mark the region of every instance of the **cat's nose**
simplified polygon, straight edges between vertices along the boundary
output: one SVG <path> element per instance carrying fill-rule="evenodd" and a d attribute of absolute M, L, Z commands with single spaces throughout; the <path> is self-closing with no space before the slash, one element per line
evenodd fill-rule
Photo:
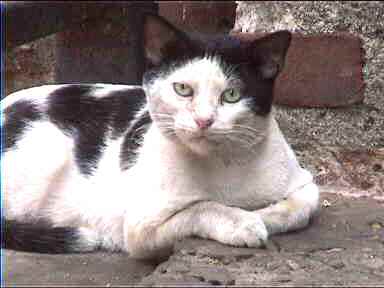
<path fill-rule="evenodd" d="M 213 123 L 214 122 L 213 118 L 203 118 L 197 117 L 195 118 L 194 119 L 194 120 L 199 128 L 202 129 L 206 129 L 210 127 Z"/>

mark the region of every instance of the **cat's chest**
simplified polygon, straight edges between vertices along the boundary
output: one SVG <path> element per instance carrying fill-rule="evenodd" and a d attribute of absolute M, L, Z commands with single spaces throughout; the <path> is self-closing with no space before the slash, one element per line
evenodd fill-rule
<path fill-rule="evenodd" d="M 267 162 L 253 161 L 245 165 L 233 164 L 225 166 L 220 166 L 205 168 L 200 168 L 197 178 L 202 189 L 206 195 L 214 200 L 230 206 L 236 206 L 250 209 L 254 209 L 262 207 L 279 200 L 285 196 L 288 179 L 288 175 L 286 169 L 280 165 L 276 165 L 275 161 Z"/>
<path fill-rule="evenodd" d="M 256 209 L 282 199 L 286 196 L 289 184 L 290 172 L 286 163 L 286 154 L 283 146 L 267 142 L 256 149 L 252 153 L 234 150 L 230 153 L 220 154 L 213 153 L 203 156 L 198 156 L 180 145 L 175 145 L 169 141 L 159 141 L 160 137 L 150 137 L 152 133 L 148 132 L 138 160 L 133 170 L 129 172 L 134 179 L 150 179 L 150 181 L 139 181 L 137 184 L 145 197 L 155 197 L 168 203 L 179 202 L 186 203 L 191 201 L 208 200 L 216 201 L 229 206 L 235 206 L 247 209 Z M 153 191 L 157 191 L 154 195 Z"/>

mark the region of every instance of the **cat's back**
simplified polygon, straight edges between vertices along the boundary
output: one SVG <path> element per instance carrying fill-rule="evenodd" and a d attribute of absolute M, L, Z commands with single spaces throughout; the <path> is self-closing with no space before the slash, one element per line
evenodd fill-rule
<path fill-rule="evenodd" d="M 109 131 L 111 137 L 117 137 L 125 132 L 136 113 L 145 101 L 145 95 L 140 86 L 117 85 L 111 84 L 64 84 L 62 85 L 45 85 L 21 90 L 11 94 L 1 101 L 2 119 L 2 133 L 4 132 L 3 152 L 17 148 L 17 142 L 32 130 L 32 128 L 40 123 L 50 123 L 70 137 L 82 138 L 86 137 L 91 142 L 97 138 L 102 139 Z"/>
<path fill-rule="evenodd" d="M 127 114 L 126 118 L 133 117 L 133 113 L 137 107 L 141 106 L 145 100 L 145 95 L 141 86 L 96 83 L 98 84 L 59 84 L 45 85 L 28 88 L 17 91 L 10 94 L 1 101 L 1 110 L 3 119 L 2 126 L 11 114 L 18 114 L 22 118 L 24 110 L 36 110 L 35 114 L 47 114 L 51 120 L 55 120 L 59 121 L 61 119 L 54 119 L 64 110 L 69 111 L 66 114 L 66 120 L 75 116 L 80 117 L 79 111 L 84 112 L 88 109 L 93 111 L 88 116 L 101 116 L 95 113 L 103 109 L 105 115 L 110 114 L 122 117 Z M 77 112 L 78 114 L 69 117 L 70 112 Z M 92 108 L 100 108 L 96 110 L 92 110 Z"/>
<path fill-rule="evenodd" d="M 79 179 L 96 178 L 99 170 L 108 164 L 109 170 L 118 171 L 119 167 L 118 154 L 118 148 L 115 144 L 112 148 L 116 153 L 111 157 L 105 157 L 111 144 L 120 140 L 138 111 L 145 101 L 144 91 L 138 86 L 103 84 L 68 84 L 64 85 L 46 85 L 22 90 L 9 95 L 1 101 L 2 119 L 1 127 L 2 145 L 2 166 L 4 173 L 4 190 L 6 194 L 7 218 L 18 215 L 27 215 L 26 211 L 38 211 L 48 194 L 55 193 L 73 180 Z M 111 169 L 111 159 L 115 160 L 113 164 L 116 169 Z"/>

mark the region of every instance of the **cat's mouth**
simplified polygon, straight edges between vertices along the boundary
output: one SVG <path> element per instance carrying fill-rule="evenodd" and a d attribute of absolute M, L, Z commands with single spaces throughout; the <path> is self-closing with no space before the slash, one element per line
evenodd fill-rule
<path fill-rule="evenodd" d="M 176 135 L 177 133 L 178 137 L 183 139 L 189 142 L 197 144 L 205 144 L 210 143 L 217 142 L 217 135 L 208 129 L 208 130 L 201 129 L 197 130 L 185 129 L 177 129 Z"/>
<path fill-rule="evenodd" d="M 210 140 L 206 135 L 196 135 L 198 136 L 193 136 L 189 139 L 192 141 L 200 143 L 202 142 L 206 142 Z"/>
<path fill-rule="evenodd" d="M 196 130 L 186 129 L 180 128 L 182 129 L 177 129 L 182 135 L 187 137 L 188 138 L 192 140 L 196 140 L 203 139 L 207 138 L 208 132 L 203 130 Z"/>
<path fill-rule="evenodd" d="M 189 127 L 181 126 L 176 126 L 175 129 L 176 135 L 180 137 L 192 140 L 196 139 L 203 139 L 207 137 L 208 133 L 209 132 L 204 130 L 198 129 L 194 129 Z"/>

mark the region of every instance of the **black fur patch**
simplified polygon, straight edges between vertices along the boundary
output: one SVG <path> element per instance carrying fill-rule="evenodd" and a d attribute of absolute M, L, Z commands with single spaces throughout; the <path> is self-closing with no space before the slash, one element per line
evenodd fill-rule
<path fill-rule="evenodd" d="M 110 95 L 102 97 L 93 97 L 92 93 L 96 90 L 104 88 L 90 84 L 72 84 L 56 90 L 49 98 L 49 105 L 48 114 L 51 120 L 75 140 L 75 154 L 76 162 L 79 167 L 82 174 L 87 175 L 91 175 L 96 167 L 106 143 L 107 137 L 107 132 L 111 130 L 113 138 L 119 137 L 128 127 L 136 112 L 145 100 L 144 91 L 139 88 L 121 90 L 113 92 Z"/>
<path fill-rule="evenodd" d="M 129 132 L 125 136 L 124 140 L 122 144 L 121 155 L 121 165 L 122 169 L 128 169 L 137 155 L 137 149 L 140 147 L 143 136 L 146 132 L 152 122 L 152 120 L 148 111 L 146 111 L 138 118 L 137 118 L 135 123 L 130 127 Z"/>
<path fill-rule="evenodd" d="M 161 66 L 151 67 L 144 74 L 142 82 L 148 85 L 160 75 L 163 77 L 182 66 L 187 62 L 194 58 L 201 58 L 210 55 L 214 56 L 220 59 L 221 65 L 224 71 L 232 70 L 232 73 L 238 74 L 244 85 L 243 94 L 246 98 L 250 98 L 248 102 L 252 111 L 261 116 L 266 115 L 271 111 L 273 100 L 273 95 L 274 79 L 265 79 L 262 74 L 258 66 L 253 63 L 250 58 L 246 49 L 240 49 L 239 40 L 228 35 L 221 37 L 217 37 L 210 39 L 205 39 L 198 44 L 195 44 L 193 49 L 187 54 L 183 55 L 176 55 L 170 59 L 165 59 Z"/>
<path fill-rule="evenodd" d="M 200 58 L 208 55 L 213 56 L 220 57 L 224 72 L 228 67 L 235 68 L 241 79 L 244 85 L 243 95 L 247 98 L 251 109 L 258 115 L 267 115 L 271 110 L 273 99 L 273 92 L 274 80 L 284 65 L 284 59 L 291 40 L 291 34 L 287 31 L 283 31 L 275 32 L 257 39 L 250 41 L 242 41 L 237 37 L 233 35 L 200 35 L 196 33 L 189 35 L 183 32 L 161 17 L 154 15 L 148 15 L 146 23 L 146 37 L 145 43 L 151 55 L 157 55 L 163 58 L 149 65 L 142 82 L 146 85 L 150 84 L 156 77 L 166 75 L 170 70 L 169 68 L 175 67 L 181 63 L 196 58 Z M 155 37 L 159 35 L 164 35 L 163 42 Z M 157 34 L 152 32 L 153 28 L 160 32 Z"/>
<path fill-rule="evenodd" d="M 143 106 L 146 100 L 144 90 L 138 88 L 134 89 L 114 92 L 114 94 L 110 96 L 105 98 L 105 101 L 111 101 L 111 104 L 113 113 L 112 117 L 113 137 L 115 138 L 119 137 L 124 133 L 125 133 L 131 122 L 135 116 L 137 111 Z"/>
<path fill-rule="evenodd" d="M 273 95 L 274 79 L 263 79 L 257 71 L 253 71 L 255 67 L 244 65 L 240 69 L 241 78 L 243 83 L 246 83 L 242 92 L 243 96 L 248 100 L 248 104 L 251 110 L 256 114 L 260 116 L 265 116 L 269 114 L 271 110 L 273 102 Z"/>
<path fill-rule="evenodd" d="M 2 153 L 13 147 L 22 136 L 26 128 L 30 126 L 31 122 L 38 120 L 42 118 L 42 114 L 39 110 L 37 105 L 31 102 L 25 100 L 21 100 L 14 103 L 10 106 L 5 109 L 3 113 L 6 119 L 5 124 L 1 129 Z"/>
<path fill-rule="evenodd" d="M 31 252 L 48 253 L 70 253 L 78 250 L 74 248 L 80 239 L 77 229 L 69 227 L 53 227 L 48 223 L 42 221 L 30 223 L 21 223 L 14 220 L 2 220 L 2 237 L 1 248 Z"/>
<path fill-rule="evenodd" d="M 244 84 L 242 91 L 242 95 L 249 100 L 248 102 L 251 110 L 260 116 L 268 115 L 271 110 L 273 102 L 273 95 L 274 79 L 263 79 L 258 71 L 255 71 L 254 67 L 250 65 L 244 64 L 240 64 L 242 65 L 237 65 L 237 67 L 234 71 L 240 75 L 239 77 Z M 181 66 L 186 62 L 182 61 L 183 62 L 174 62 L 171 66 L 165 67 L 155 68 L 149 71 L 144 74 L 144 83 L 148 84 L 157 78 L 159 73 L 163 76 L 168 74 L 175 67 Z M 222 62 L 223 70 L 228 69 L 232 64 L 223 60 Z"/>

